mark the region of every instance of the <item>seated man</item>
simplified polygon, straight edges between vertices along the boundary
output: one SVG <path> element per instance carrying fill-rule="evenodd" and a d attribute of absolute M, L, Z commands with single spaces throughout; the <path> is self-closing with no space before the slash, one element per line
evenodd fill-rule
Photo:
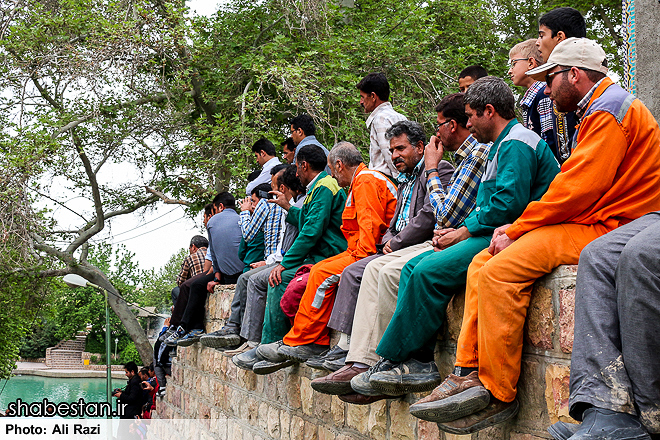
<path fill-rule="evenodd" d="M 208 240 L 204 237 L 200 235 L 196 235 L 191 240 L 189 247 L 189 254 L 182 263 L 180 272 L 176 280 L 177 286 L 171 291 L 171 296 L 173 304 L 176 303 L 180 290 L 180 286 L 187 280 L 204 271 L 205 259 L 208 246 Z"/>
<path fill-rule="evenodd" d="M 284 194 L 278 194 L 278 198 L 275 202 L 288 211 L 286 221 L 298 227 L 299 234 L 282 260 L 270 271 L 268 293 L 261 340 L 261 345 L 256 349 L 261 361 L 254 364 L 254 371 L 261 374 L 267 374 L 272 368 L 279 369 L 283 363 L 291 366 L 291 362 L 277 353 L 277 349 L 290 327 L 289 319 L 280 309 L 280 302 L 287 285 L 293 278 L 299 267 L 305 264 L 315 264 L 327 258 L 338 254 L 346 250 L 347 242 L 341 230 L 342 216 L 346 195 L 334 179 L 323 170 L 327 167 L 327 157 L 318 145 L 304 145 L 297 153 L 296 166 L 299 179 L 308 189 L 302 208 L 292 207 Z"/>
<path fill-rule="evenodd" d="M 279 261 L 275 259 L 280 249 L 284 230 L 285 212 L 281 207 L 267 202 L 271 188 L 271 184 L 260 184 L 253 188 L 250 196 L 241 202 L 240 225 L 243 237 L 248 243 L 254 239 L 259 232 L 263 232 L 265 239 L 264 262 L 252 264 L 252 269 L 240 275 L 236 283 L 235 294 L 232 302 L 231 313 L 226 325 L 221 329 L 201 337 L 200 344 L 210 347 L 221 347 L 232 346 L 236 348 L 241 345 L 240 334 L 240 324 L 246 307 L 247 285 L 249 278 L 255 274 L 273 267 Z M 283 165 L 277 165 L 270 170 L 278 171 L 287 166 Z M 232 337 L 224 338 L 230 334 Z"/>
<path fill-rule="evenodd" d="M 191 280 L 190 293 L 181 321 L 175 332 L 164 341 L 165 345 L 172 346 L 179 345 L 186 346 L 191 345 L 199 340 L 204 328 L 205 303 L 208 291 L 212 291 L 216 284 L 234 284 L 242 272 L 243 262 L 238 259 L 238 248 L 241 237 L 241 232 L 238 223 L 239 217 L 235 210 L 235 199 L 229 192 L 221 192 L 212 200 L 217 213 L 206 223 L 209 236 L 209 248 L 211 255 L 213 274 L 206 274 Z"/>
<path fill-rule="evenodd" d="M 379 253 L 362 259 L 348 266 L 342 273 L 328 327 L 340 332 L 340 339 L 338 344 L 322 356 L 315 357 L 308 360 L 307 365 L 318 369 L 328 368 L 334 371 L 343 368 L 349 346 L 349 336 L 352 332 L 356 303 L 366 265 L 377 258 L 391 259 L 394 252 L 422 243 L 432 237 L 435 221 L 433 210 L 427 192 L 427 181 L 424 171 L 424 150 L 426 139 L 423 128 L 418 122 L 405 120 L 394 123 L 384 134 L 390 144 L 391 160 L 399 171 L 396 209 L 390 225 L 382 239 L 382 249 Z M 448 162 L 440 160 L 432 166 L 439 170 L 441 183 L 444 188 L 451 178 L 454 169 Z M 365 333 L 369 330 L 363 326 L 364 320 L 356 324 L 357 333 Z"/>
<path fill-rule="evenodd" d="M 546 64 L 527 73 L 535 79 L 546 78 L 546 90 L 560 112 L 575 111 L 581 122 L 576 136 L 576 147 L 540 201 L 532 202 L 512 225 L 505 225 L 495 231 L 489 249 L 483 251 L 474 258 L 468 271 L 463 323 L 457 346 L 456 370 L 432 394 L 411 407 L 411 414 L 441 422 L 438 426 L 445 431 L 460 434 L 473 432 L 506 420 L 516 414 L 517 383 L 520 375 L 523 339 L 523 327 L 534 281 L 562 264 L 577 264 L 581 250 L 594 239 L 653 210 L 660 210 L 660 130 L 652 115 L 642 103 L 606 77 L 606 54 L 597 43 L 585 38 L 570 38 L 556 45 Z M 573 417 L 581 418 L 578 405 L 571 408 Z M 589 435 L 576 438 L 616 438 Z"/>
<path fill-rule="evenodd" d="M 466 127 L 468 118 L 465 113 L 464 93 L 448 95 L 436 106 L 438 127 L 424 151 L 426 187 L 429 198 L 430 208 L 434 214 L 434 221 L 442 228 L 456 227 L 462 223 L 474 207 L 479 184 L 490 146 L 478 143 Z M 375 350 L 394 312 L 396 305 L 400 272 L 409 260 L 419 254 L 432 249 L 431 235 L 418 237 L 398 234 L 388 242 L 382 252 L 386 254 L 367 263 L 361 281 L 354 314 L 351 319 L 355 326 L 351 336 L 350 349 L 347 355 L 345 368 L 324 378 L 315 379 L 311 385 L 317 391 L 332 394 L 342 394 L 351 393 L 350 380 L 378 362 Z M 457 167 L 451 178 L 446 193 L 437 168 L 445 150 L 453 152 Z M 343 273 L 339 293 L 343 292 L 344 280 L 351 280 L 353 272 L 347 269 Z M 354 402 L 367 403 L 372 397 L 353 394 Z M 403 237 L 408 237 L 408 244 L 417 239 L 426 241 L 413 245 L 401 246 L 400 241 Z M 414 222 L 405 228 L 404 232 L 415 226 Z"/>
<path fill-rule="evenodd" d="M 305 362 L 309 357 L 320 354 L 329 344 L 329 331 L 327 324 L 331 314 L 337 286 L 341 273 L 347 266 L 376 253 L 376 244 L 379 244 L 393 216 L 396 205 L 396 194 L 394 185 L 382 173 L 367 169 L 362 160 L 361 154 L 353 144 L 343 141 L 335 145 L 328 156 L 328 163 L 334 177 L 340 186 L 350 188 L 342 216 L 342 231 L 348 242 L 347 250 L 337 255 L 324 260 L 313 266 L 292 328 L 283 339 L 283 345 L 278 349 L 278 353 L 295 362 Z"/>

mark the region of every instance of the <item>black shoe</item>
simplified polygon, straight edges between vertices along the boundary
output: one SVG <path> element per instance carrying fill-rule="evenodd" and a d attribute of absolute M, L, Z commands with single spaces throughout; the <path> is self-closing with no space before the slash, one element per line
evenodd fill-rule
<path fill-rule="evenodd" d="M 242 369 L 252 371 L 255 364 L 261 360 L 257 353 L 257 347 L 254 348 L 239 354 L 234 355 L 231 359 L 234 364 L 238 367 Z"/>
<path fill-rule="evenodd" d="M 240 335 L 236 333 L 228 333 L 224 328 L 217 331 L 209 334 L 203 335 L 200 339 L 200 343 L 206 347 L 217 348 L 235 346 L 240 345 L 241 341 Z"/>
<path fill-rule="evenodd" d="M 201 335 L 204 333 L 204 329 L 193 329 L 187 333 L 181 338 L 177 340 L 177 345 L 186 347 L 192 345 L 200 340 Z"/>
<path fill-rule="evenodd" d="M 442 382 L 442 378 L 439 373 L 436 365 L 434 361 L 428 362 L 420 362 L 414 359 L 411 359 L 399 364 L 390 370 L 373 374 L 370 378 L 370 383 L 373 388 L 383 394 L 391 395 L 395 396 L 415 392 L 420 392 L 431 391 Z"/>
<path fill-rule="evenodd" d="M 336 371 L 344 366 L 345 361 L 348 351 L 342 349 L 337 345 L 336 345 L 318 356 L 313 357 L 307 360 L 305 364 L 310 367 L 316 369 L 327 369 L 324 363 L 336 361 L 342 358 L 342 362 L 340 367 L 334 370 L 329 371 Z"/>
<path fill-rule="evenodd" d="M 278 362 L 272 362 L 267 360 L 263 360 L 255 363 L 253 367 L 253 372 L 257 374 L 262 375 L 269 374 L 279 370 L 290 366 L 295 364 L 295 362 L 290 360 L 286 360 Z"/>
<path fill-rule="evenodd" d="M 288 359 L 302 364 L 312 357 L 317 356 L 328 350 L 328 346 L 313 344 L 309 344 L 297 346 L 290 346 L 283 344 L 278 349 L 278 353 Z"/>
<path fill-rule="evenodd" d="M 560 421 L 547 428 L 547 431 L 552 435 L 555 440 L 567 440 L 574 435 L 576 431 L 580 428 L 579 424 L 568 423 Z"/>
<path fill-rule="evenodd" d="M 283 345 L 283 341 L 281 340 L 272 343 L 266 344 L 262 344 L 257 347 L 257 354 L 263 359 L 270 362 L 275 363 L 280 363 L 288 360 L 285 357 L 278 353 L 278 349 Z"/>
<path fill-rule="evenodd" d="M 637 417 L 627 414 L 599 408 L 592 407 L 584 411 L 583 416 L 583 421 L 580 427 L 569 440 L 613 440 L 617 439 L 634 440 L 651 440 L 650 436 Z"/>
<path fill-rule="evenodd" d="M 351 379 L 351 387 L 356 393 L 368 396 L 379 396 L 383 394 L 372 387 L 370 381 L 371 376 L 379 372 L 387 371 L 397 366 L 398 364 L 385 359 L 381 358 L 377 363 L 366 371 L 357 375 Z"/>

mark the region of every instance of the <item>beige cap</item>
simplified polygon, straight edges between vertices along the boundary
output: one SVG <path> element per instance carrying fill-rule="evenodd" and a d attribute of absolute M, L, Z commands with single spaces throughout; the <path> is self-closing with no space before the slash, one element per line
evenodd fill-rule
<path fill-rule="evenodd" d="M 562 41 L 556 46 L 550 55 L 546 63 L 536 68 L 527 71 L 526 74 L 537 81 L 544 81 L 547 71 L 557 66 L 566 66 L 577 67 L 597 71 L 605 74 L 608 72 L 606 55 L 601 46 L 595 41 L 585 38 L 577 38 L 573 37 Z"/>

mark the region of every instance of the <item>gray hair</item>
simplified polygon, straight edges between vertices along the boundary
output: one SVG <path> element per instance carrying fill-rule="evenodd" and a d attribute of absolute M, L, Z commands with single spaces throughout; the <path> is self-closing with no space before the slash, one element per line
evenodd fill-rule
<path fill-rule="evenodd" d="M 426 142 L 426 137 L 422 125 L 417 122 L 408 120 L 403 120 L 395 123 L 385 132 L 385 137 L 388 141 L 403 134 L 406 134 L 408 141 L 411 145 L 416 146 L 421 141 L 425 146 Z"/>
<path fill-rule="evenodd" d="M 208 240 L 204 237 L 200 235 L 196 235 L 192 237 L 190 244 L 195 246 L 198 248 L 204 248 L 208 247 Z"/>
<path fill-rule="evenodd" d="M 341 161 L 344 165 L 352 167 L 357 166 L 361 163 L 363 163 L 363 159 L 361 154 L 358 150 L 352 143 L 345 141 L 340 141 L 333 146 L 328 156 L 328 163 L 334 164 L 337 160 Z"/>
<path fill-rule="evenodd" d="M 482 116 L 486 106 L 489 103 L 501 117 L 508 120 L 515 118 L 515 99 L 511 90 L 501 78 L 491 76 L 487 76 L 477 80 L 466 90 L 464 100 L 466 105 L 470 105 L 471 109 L 475 111 L 477 116 Z"/>

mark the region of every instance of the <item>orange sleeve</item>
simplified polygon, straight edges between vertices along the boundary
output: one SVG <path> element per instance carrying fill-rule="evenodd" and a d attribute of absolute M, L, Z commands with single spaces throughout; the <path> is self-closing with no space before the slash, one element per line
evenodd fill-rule
<path fill-rule="evenodd" d="M 542 198 L 538 201 L 530 203 L 522 214 L 506 231 L 507 236 L 515 240 L 527 232 L 542 226 L 574 221 L 589 211 L 612 186 L 619 167 L 625 157 L 628 142 L 621 128 L 613 116 L 606 112 L 596 112 L 584 119 L 580 125 L 576 147 L 569 158 L 562 166 L 561 171 L 555 178 Z"/>
<path fill-rule="evenodd" d="M 353 201 L 356 209 L 358 228 L 358 235 L 356 245 L 352 252 L 353 256 L 357 258 L 363 258 L 376 253 L 376 243 L 379 242 L 383 234 L 389 225 L 386 218 L 386 212 L 388 199 L 380 187 L 378 180 L 372 177 L 366 178 L 359 178 L 353 189 Z"/>

